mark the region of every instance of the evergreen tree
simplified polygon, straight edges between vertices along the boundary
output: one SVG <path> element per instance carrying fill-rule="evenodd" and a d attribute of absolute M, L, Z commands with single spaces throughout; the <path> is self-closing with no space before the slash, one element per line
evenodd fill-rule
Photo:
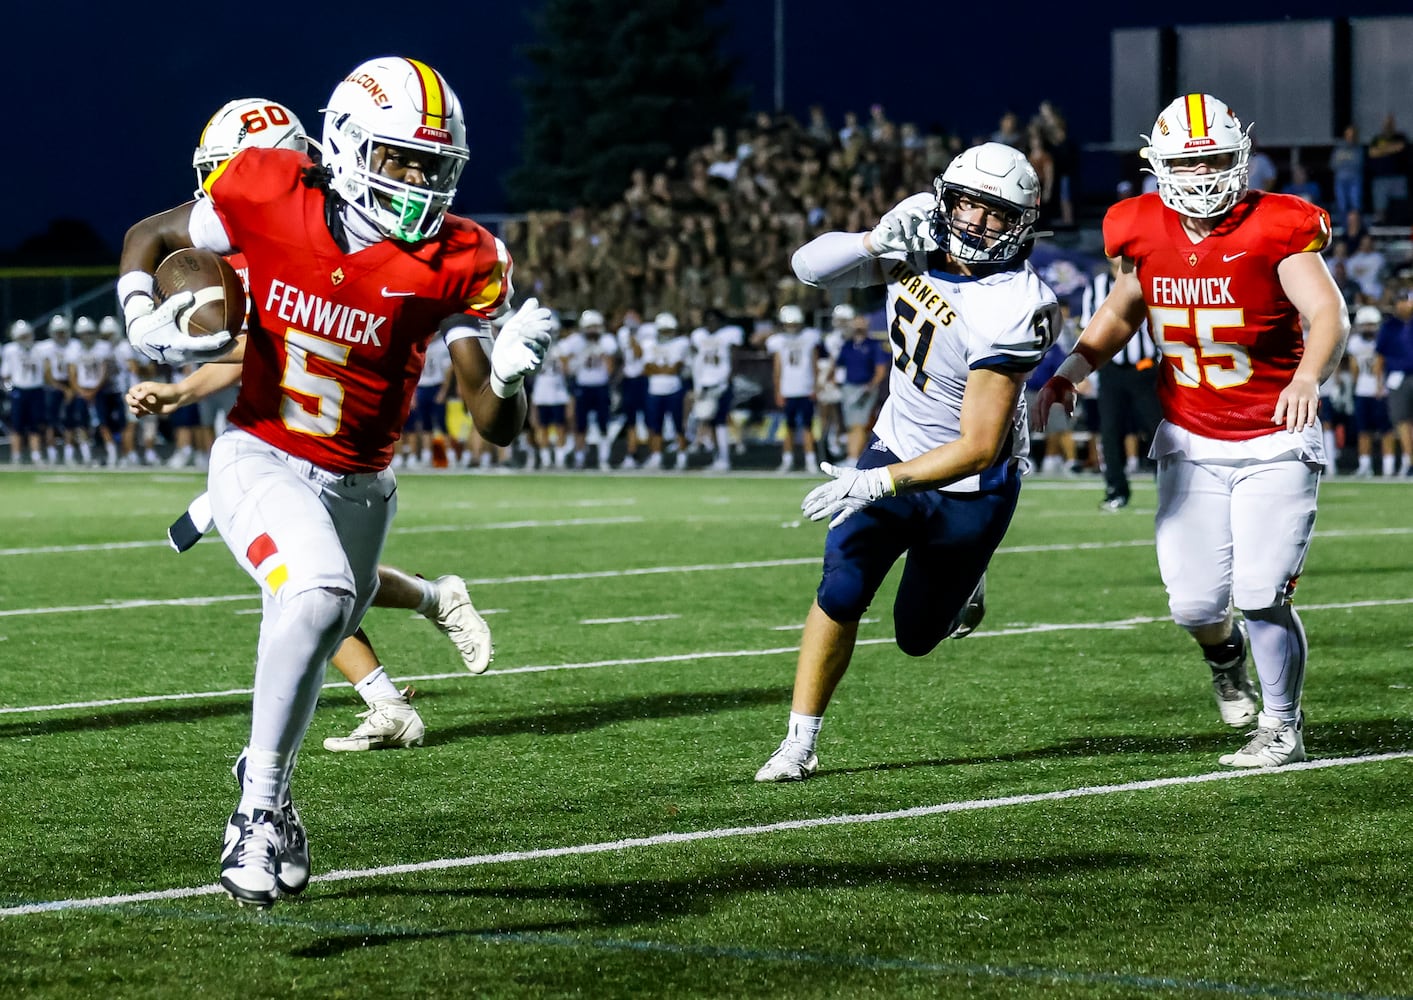
<path fill-rule="evenodd" d="M 714 125 L 735 125 L 746 108 L 745 93 L 734 85 L 735 64 L 719 51 L 725 27 L 711 17 L 722 0 L 546 0 L 537 19 L 539 42 L 527 50 L 533 75 L 520 83 L 525 98 L 526 120 L 521 164 L 507 180 L 511 202 L 520 210 L 606 204 L 622 194 L 635 167 L 652 168 L 707 141 Z"/>

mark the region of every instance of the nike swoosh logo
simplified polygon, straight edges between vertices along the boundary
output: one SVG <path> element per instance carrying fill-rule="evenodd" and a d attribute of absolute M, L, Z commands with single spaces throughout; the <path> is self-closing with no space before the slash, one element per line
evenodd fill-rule
<path fill-rule="evenodd" d="M 1226 254 L 1223 255 L 1223 262 L 1230 262 L 1244 256 L 1249 251 L 1242 251 L 1237 253 L 1228 255 Z"/>
<path fill-rule="evenodd" d="M 412 291 L 391 291 L 384 285 L 381 290 L 382 297 L 404 297 L 416 295 L 416 293 Z"/>

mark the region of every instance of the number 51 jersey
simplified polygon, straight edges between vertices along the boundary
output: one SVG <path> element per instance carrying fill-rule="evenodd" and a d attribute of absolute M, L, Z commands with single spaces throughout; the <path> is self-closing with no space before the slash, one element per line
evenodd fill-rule
<path fill-rule="evenodd" d="M 302 182 L 309 160 L 295 151 L 249 148 L 226 161 L 207 179 L 206 190 L 232 244 L 247 260 L 250 309 L 240 392 L 229 422 L 291 454 L 338 473 L 377 472 L 389 465 L 397 437 L 405 424 L 425 358 L 426 345 L 446 317 L 465 312 L 474 321 L 492 317 L 503 308 L 510 286 L 511 261 L 503 245 L 477 223 L 448 214 L 437 236 L 413 245 L 387 239 L 357 252 L 345 253 L 334 241 L 325 221 L 326 193 Z"/>
<path fill-rule="evenodd" d="M 1121 201 L 1110 208 L 1104 220 L 1105 253 L 1133 260 L 1145 299 L 1154 341 L 1163 356 L 1159 395 L 1166 420 L 1200 436 L 1224 440 L 1247 440 L 1285 430 L 1271 421 L 1277 400 L 1304 356 L 1304 341 L 1298 312 L 1281 287 L 1276 267 L 1294 253 L 1322 251 L 1330 240 L 1329 215 L 1319 207 L 1292 195 L 1249 192 L 1205 239 L 1194 245 L 1182 227 L 1178 213 L 1164 206 L 1156 192 Z"/>
<path fill-rule="evenodd" d="M 985 368 L 1020 374 L 1034 369 L 1053 343 L 1062 323 L 1056 297 L 1028 262 L 1009 270 L 973 277 L 926 269 L 925 254 L 888 255 L 878 261 L 887 281 L 887 314 L 893 362 L 888 395 L 873 431 L 899 459 L 908 460 L 960 438 L 962 400 L 970 371 Z M 942 487 L 946 492 L 971 492 L 992 487 L 1011 458 L 1024 458 L 1030 452 L 1024 395 L 1018 398 L 1009 441 L 990 471 Z"/>

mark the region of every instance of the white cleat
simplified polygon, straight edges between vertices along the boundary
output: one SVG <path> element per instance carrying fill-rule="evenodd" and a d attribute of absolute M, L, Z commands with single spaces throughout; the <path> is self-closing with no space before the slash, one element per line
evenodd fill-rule
<path fill-rule="evenodd" d="M 279 814 L 275 811 L 257 810 L 250 817 L 237 811 L 230 816 L 226 829 L 221 868 L 220 883 L 227 893 L 240 904 L 268 908 L 280 897 L 276 875 L 276 856 L 285 849 Z"/>
<path fill-rule="evenodd" d="M 1246 664 L 1249 646 L 1249 639 L 1244 621 L 1238 621 L 1235 627 L 1240 630 L 1243 642 L 1241 655 L 1226 663 L 1220 664 L 1206 661 L 1212 672 L 1212 683 L 1215 700 L 1223 723 L 1234 728 L 1241 728 L 1249 725 L 1257 720 L 1259 709 L 1256 692 L 1247 672 Z"/>
<path fill-rule="evenodd" d="M 493 657 L 494 649 L 491 633 L 488 625 L 472 604 L 465 581 L 459 576 L 449 575 L 437 578 L 433 583 L 438 593 L 437 605 L 427 617 L 455 644 L 468 671 L 473 674 L 480 674 L 486 671 Z"/>
<path fill-rule="evenodd" d="M 814 751 L 788 738 L 783 740 L 775 752 L 758 771 L 755 776 L 756 782 L 796 782 L 806 780 L 818 770 L 818 758 Z"/>
<path fill-rule="evenodd" d="M 1262 768 L 1277 767 L 1306 760 L 1303 738 L 1303 713 L 1293 721 L 1283 721 L 1261 712 L 1258 718 L 1258 728 L 1250 734 L 1251 738 L 1243 748 L 1235 753 L 1222 755 L 1219 759 L 1221 764 L 1234 767 L 1249 768 Z"/>
<path fill-rule="evenodd" d="M 424 739 L 425 727 L 419 715 L 405 699 L 376 701 L 371 708 L 359 715 L 360 723 L 347 737 L 331 737 L 324 740 L 324 749 L 335 752 L 352 752 L 385 749 L 397 749 L 420 746 Z"/>

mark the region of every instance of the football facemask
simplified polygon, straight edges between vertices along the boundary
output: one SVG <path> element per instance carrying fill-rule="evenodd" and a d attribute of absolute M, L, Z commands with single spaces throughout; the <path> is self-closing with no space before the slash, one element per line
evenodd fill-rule
<path fill-rule="evenodd" d="M 1151 164 L 1147 171 L 1156 177 L 1159 195 L 1165 206 L 1192 218 L 1213 218 L 1227 213 L 1246 193 L 1251 142 L 1248 131 L 1228 106 L 1208 94 L 1189 94 L 1174 101 L 1161 112 L 1140 154 Z"/>
<path fill-rule="evenodd" d="M 331 174 L 331 188 L 387 236 L 407 242 L 417 242 L 436 234 L 451 203 L 468 155 L 465 126 L 459 101 L 439 73 L 417 60 L 386 57 L 363 63 L 338 85 L 324 110 L 323 161 Z M 387 174 L 388 165 L 406 162 L 403 181 Z"/>
<path fill-rule="evenodd" d="M 996 264 L 1011 262 L 1027 250 L 1035 235 L 1040 189 L 1038 176 L 1022 152 L 1001 143 L 988 142 L 961 152 L 934 182 L 938 205 L 934 222 L 935 238 L 954 259 L 967 263 Z"/>

